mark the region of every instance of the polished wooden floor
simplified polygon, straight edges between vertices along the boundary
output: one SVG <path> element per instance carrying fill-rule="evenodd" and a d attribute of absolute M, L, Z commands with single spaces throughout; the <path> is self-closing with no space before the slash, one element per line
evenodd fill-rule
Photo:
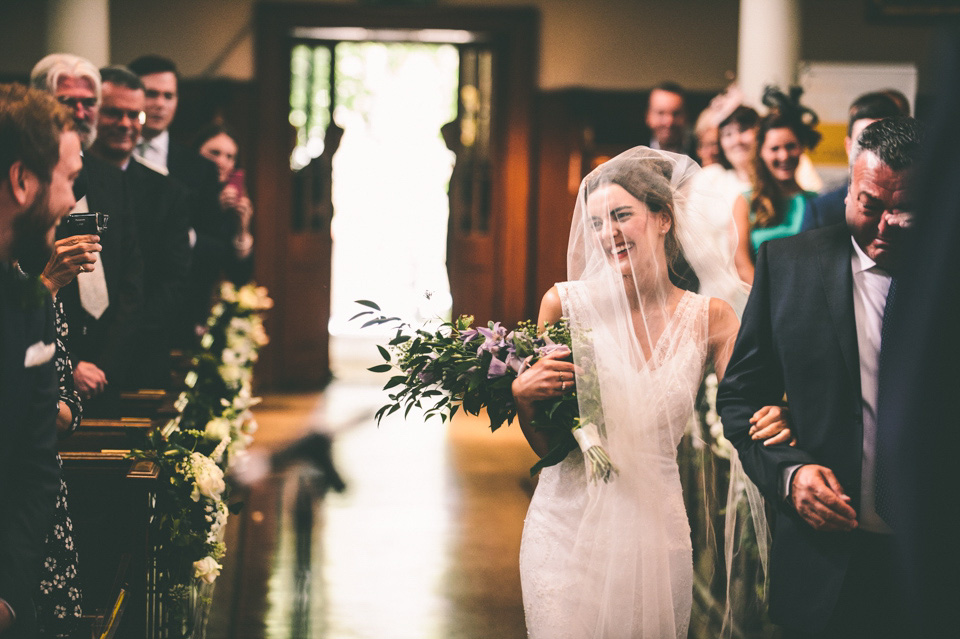
<path fill-rule="evenodd" d="M 519 639 L 525 636 L 517 563 L 522 523 L 532 490 L 527 468 L 535 461 L 516 425 L 491 434 L 482 419 L 458 416 L 452 425 L 390 417 L 377 427 L 371 416 L 385 399 L 376 382 L 361 377 L 333 383 L 324 393 L 267 396 L 255 412 L 260 426 L 252 451 L 269 454 L 287 449 L 305 435 L 322 432 L 332 438 L 332 458 L 346 485 L 344 493 L 325 492 L 326 476 L 312 463 L 277 464 L 265 478 L 233 494 L 245 500 L 244 511 L 230 519 L 227 535 L 228 553 L 215 591 L 207 635 L 210 639 Z"/>

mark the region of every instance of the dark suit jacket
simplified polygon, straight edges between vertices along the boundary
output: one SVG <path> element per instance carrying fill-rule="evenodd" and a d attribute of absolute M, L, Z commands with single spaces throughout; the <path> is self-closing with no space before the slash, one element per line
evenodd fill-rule
<path fill-rule="evenodd" d="M 168 151 L 167 166 L 171 176 L 179 180 L 187 187 L 191 227 L 197 232 L 187 294 L 187 306 L 194 322 L 201 323 L 207 319 L 210 305 L 209 299 L 215 285 L 223 276 L 239 284 L 249 279 L 252 269 L 252 260 L 248 258 L 243 260 L 236 259 L 232 241 L 237 231 L 236 220 L 233 215 L 222 211 L 219 204 L 219 194 L 220 188 L 216 166 L 211 162 L 194 151 L 171 140 Z"/>
<path fill-rule="evenodd" d="M 862 444 L 862 415 L 858 348 L 853 303 L 850 234 L 845 225 L 836 225 L 761 244 L 757 259 L 754 283 L 731 360 L 717 393 L 725 434 L 736 447 L 745 470 L 775 509 L 770 569 L 770 614 L 776 623 L 810 632 L 818 632 L 817 621 L 825 623 L 833 611 L 848 564 L 851 534 L 816 532 L 778 493 L 783 469 L 788 465 L 814 463 L 830 468 L 851 498 L 851 507 L 859 509 Z M 762 406 L 780 403 L 786 393 L 798 446 L 779 445 L 765 446 L 749 438 L 749 418 Z"/>
<path fill-rule="evenodd" d="M 948 635 L 956 623 L 957 604 L 960 600 L 960 548 L 956 542 L 960 521 L 956 485 L 956 456 L 960 446 L 960 421 L 957 416 L 957 390 L 960 386 L 960 332 L 956 323 L 960 313 L 960 187 L 960 120 L 955 116 L 960 108 L 960 28 L 944 33 L 934 58 L 941 61 L 939 98 L 927 119 L 924 160 L 916 169 L 916 230 L 895 297 L 886 312 L 889 328 L 882 347 L 878 409 L 877 451 L 891 461 L 890 470 L 896 536 L 905 573 L 899 586 L 907 603 L 909 630 L 903 636 L 917 639 Z"/>
<path fill-rule="evenodd" d="M 191 257 L 188 236 L 189 227 L 186 188 L 173 178 L 159 173 L 132 159 L 124 173 L 127 186 L 132 196 L 133 209 L 143 263 L 143 285 L 144 307 L 138 342 L 139 352 L 134 373 L 140 387 L 165 387 L 169 376 L 169 352 L 172 345 L 173 327 L 182 323 L 183 305 Z"/>
<path fill-rule="evenodd" d="M 25 307 L 17 293 L 16 277 L 6 265 L 0 268 L 0 598 L 8 602 L 18 616 L 11 637 L 31 637 L 36 631 L 33 598 L 39 589 L 42 544 L 52 525 L 51 518 L 59 488 L 59 468 L 56 457 L 56 421 L 58 392 L 54 359 L 37 366 L 25 367 L 25 355 L 29 346 L 39 343 L 54 344 L 54 315 L 49 296 L 34 297 L 32 303 Z"/>
<path fill-rule="evenodd" d="M 816 197 L 807 200 L 801 230 L 804 231 L 845 222 L 845 205 L 844 201 L 849 187 L 845 185 Z"/>
<path fill-rule="evenodd" d="M 68 345 L 72 360 L 91 361 L 104 371 L 110 385 L 116 388 L 126 386 L 133 354 L 132 346 L 136 338 L 142 311 L 142 280 L 143 266 L 130 197 L 120 170 L 86 152 L 84 156 L 83 176 L 89 210 L 109 214 L 108 225 L 101 237 L 102 251 L 100 255 L 106 278 L 110 306 L 98 320 L 94 318 L 81 307 L 76 280 L 59 292 L 71 334 Z"/>

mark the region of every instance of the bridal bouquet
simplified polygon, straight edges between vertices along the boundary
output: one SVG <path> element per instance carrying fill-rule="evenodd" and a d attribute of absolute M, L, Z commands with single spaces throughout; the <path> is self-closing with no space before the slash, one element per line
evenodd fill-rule
<path fill-rule="evenodd" d="M 414 408 L 422 409 L 426 418 L 438 416 L 445 422 L 461 410 L 476 416 L 486 408 L 492 432 L 515 418 L 517 409 L 511 390 L 512 381 L 543 356 L 559 349 L 572 353 L 571 333 L 564 319 L 538 333 L 535 322 L 525 321 L 509 332 L 499 322 L 491 322 L 485 327 L 473 327 L 473 317 L 464 315 L 452 322 L 441 323 L 435 330 L 411 327 L 397 318 L 380 315 L 366 320 L 363 326 L 386 325 L 396 327 L 396 334 L 386 345 L 377 345 L 385 363 L 368 369 L 377 373 L 393 373 L 383 388 L 389 392 L 390 401 L 376 412 L 377 421 L 402 409 L 406 417 Z M 550 451 L 531 468 L 531 476 L 545 467 L 559 463 L 575 448 L 580 447 L 589 466 L 591 478 L 609 481 L 617 471 L 599 442 L 602 425 L 580 424 L 578 391 L 574 390 L 555 399 L 538 401 L 532 427 L 546 434 Z M 358 313 L 352 320 L 380 312 L 379 305 L 361 299 L 357 303 L 371 309 Z"/>

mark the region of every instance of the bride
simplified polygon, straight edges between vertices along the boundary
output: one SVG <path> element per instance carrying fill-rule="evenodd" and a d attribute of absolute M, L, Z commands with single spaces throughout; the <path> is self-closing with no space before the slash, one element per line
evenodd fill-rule
<path fill-rule="evenodd" d="M 595 424 L 600 442 L 618 470 L 610 482 L 592 480 L 579 451 L 570 454 L 561 464 L 543 469 L 527 515 L 520 552 L 521 581 L 528 633 L 532 639 L 686 638 L 693 596 L 693 564 L 690 526 L 686 517 L 676 450 L 692 413 L 708 359 L 722 378 L 738 329 L 738 316 L 748 295 L 726 255 L 699 233 L 713 211 L 693 210 L 707 199 L 692 197 L 693 177 L 700 168 L 687 157 L 637 146 L 600 166 L 583 179 L 575 208 L 568 249 L 568 281 L 554 286 L 543 298 L 539 316 L 540 325 L 568 319 L 574 346 L 572 363 L 560 352 L 544 358 L 515 380 L 513 387 L 522 428 L 533 450 L 542 456 L 548 451 L 545 437 L 531 426 L 535 401 L 576 389 L 582 424 Z M 758 412 L 755 437 L 773 442 L 788 440 L 791 434 L 777 414 Z M 702 295 L 680 289 L 670 277 L 681 256 L 696 274 Z"/>

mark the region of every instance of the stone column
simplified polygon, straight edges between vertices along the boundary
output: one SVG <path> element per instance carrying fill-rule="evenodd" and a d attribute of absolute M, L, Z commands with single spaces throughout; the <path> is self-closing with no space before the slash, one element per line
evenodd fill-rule
<path fill-rule="evenodd" d="M 47 53 L 71 53 L 88 59 L 98 67 L 109 65 L 109 0 L 48 0 L 47 13 Z"/>
<path fill-rule="evenodd" d="M 775 84 L 785 91 L 788 87 L 796 82 L 800 49 L 800 33 L 799 0 L 740 0 L 738 63 L 737 81 L 748 104 L 757 107 L 761 106 L 760 101 L 764 87 L 769 84 Z"/>

